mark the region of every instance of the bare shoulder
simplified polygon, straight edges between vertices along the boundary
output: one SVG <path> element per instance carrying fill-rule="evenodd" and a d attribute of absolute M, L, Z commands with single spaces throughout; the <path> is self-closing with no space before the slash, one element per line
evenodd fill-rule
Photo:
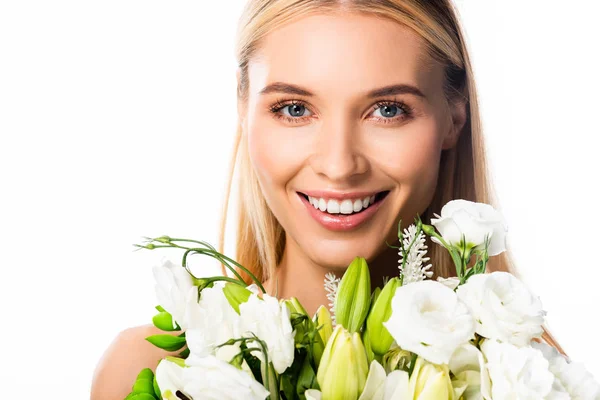
<path fill-rule="evenodd" d="M 177 354 L 181 351 L 169 352 L 159 349 L 144 339 L 151 335 L 168 333 L 155 328 L 152 324 L 142 326 L 132 327 L 120 332 L 105 351 L 97 365 L 94 373 L 91 390 L 91 400 L 122 400 L 128 395 L 139 372 L 145 368 L 150 368 L 154 371 L 160 360 L 167 356 Z M 175 336 L 181 332 L 172 332 Z"/>

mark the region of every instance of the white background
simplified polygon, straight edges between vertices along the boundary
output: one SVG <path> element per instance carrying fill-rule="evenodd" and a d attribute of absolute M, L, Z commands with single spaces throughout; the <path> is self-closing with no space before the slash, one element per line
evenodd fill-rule
<path fill-rule="evenodd" d="M 2 274 L 0 280 L 2 372 L 2 397 L 82 399 L 88 397 L 93 370 L 104 349 L 121 329 L 150 322 L 155 304 L 151 267 L 165 256 L 177 261 L 182 253 L 172 250 L 131 252 L 144 236 L 167 235 L 203 239 L 216 245 L 218 222 L 236 120 L 234 38 L 236 23 L 243 3 L 237 0 L 168 2 L 151 0 L 53 1 L 1 1 L 0 7 L 0 241 Z M 567 352 L 600 378 L 597 314 L 600 301 L 598 244 L 597 175 L 600 170 L 598 116 L 600 84 L 598 76 L 597 43 L 600 33 L 595 2 L 583 0 L 570 2 L 521 0 L 463 0 L 458 2 L 478 83 L 487 142 L 501 207 L 510 228 L 509 243 L 527 283 L 542 299 L 550 327 Z M 232 231 L 226 251 L 231 255 Z M 208 268 L 216 267 L 206 258 Z"/>

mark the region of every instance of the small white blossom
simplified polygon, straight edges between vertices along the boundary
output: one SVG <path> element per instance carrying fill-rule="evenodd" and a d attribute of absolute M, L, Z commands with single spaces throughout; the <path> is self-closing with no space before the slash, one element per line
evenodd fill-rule
<path fill-rule="evenodd" d="M 600 399 L 600 385 L 581 363 L 572 363 L 554 348 L 545 343 L 532 342 L 531 346 L 536 349 L 540 350 L 549 363 L 549 368 L 556 378 L 555 386 L 561 387 L 575 400 L 581 400 L 586 399 L 596 400 Z"/>
<path fill-rule="evenodd" d="M 334 327 L 336 323 L 334 310 L 335 300 L 337 296 L 338 291 L 340 282 L 341 282 L 341 278 L 336 277 L 336 275 L 332 273 L 325 274 L 324 287 L 327 293 L 326 296 L 329 301 L 329 309 L 332 321 Z"/>
<path fill-rule="evenodd" d="M 399 252 L 399 263 L 400 275 L 403 276 L 403 285 L 410 283 L 421 281 L 427 278 L 431 278 L 433 274 L 431 270 L 432 265 L 422 265 L 431 259 L 425 256 L 427 253 L 427 247 L 425 244 L 425 235 L 421 231 L 417 237 L 417 227 L 413 224 L 404 230 L 403 241 L 403 248 L 408 250 L 405 258 L 401 249 Z M 404 267 L 402 267 L 403 261 L 405 261 Z"/>
<path fill-rule="evenodd" d="M 181 365 L 166 358 L 160 361 L 156 369 L 156 379 L 163 399 L 176 399 L 181 398 L 175 394 L 179 392 L 188 398 L 193 399 L 235 400 L 239 399 L 258 400 L 264 400 L 270 393 L 247 372 L 239 369 L 213 356 L 208 356 L 194 360 L 193 365 Z"/>
<path fill-rule="evenodd" d="M 240 327 L 242 335 L 246 337 L 253 337 L 253 334 L 266 343 L 269 360 L 277 373 L 281 374 L 293 363 L 295 346 L 294 338 L 295 332 L 292 327 L 290 320 L 290 313 L 286 304 L 277 300 L 277 298 L 264 294 L 262 299 L 253 293 L 249 298 L 247 302 L 240 304 L 239 308 L 240 312 Z M 260 348 L 260 344 L 254 341 L 247 344 L 248 347 Z M 262 352 L 252 353 L 263 361 L 264 359 Z"/>
<path fill-rule="evenodd" d="M 161 265 L 157 265 L 153 267 L 153 273 L 155 280 L 155 291 L 158 302 L 173 318 L 173 328 L 176 328 L 176 322 L 183 330 L 187 330 L 186 309 L 188 305 L 188 298 L 194 294 L 194 285 L 192 277 L 188 271 L 183 267 L 174 263 L 169 260 L 164 260 Z"/>

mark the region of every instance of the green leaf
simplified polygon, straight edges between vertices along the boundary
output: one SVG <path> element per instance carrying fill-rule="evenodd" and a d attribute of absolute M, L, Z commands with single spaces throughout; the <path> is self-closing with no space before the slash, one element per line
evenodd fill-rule
<path fill-rule="evenodd" d="M 126 397 L 125 400 L 157 400 L 157 399 L 153 394 L 143 393 L 132 393 Z"/>
<path fill-rule="evenodd" d="M 158 310 L 160 312 L 164 312 L 166 311 L 162 306 L 158 305 L 154 307 L 157 309 L 155 310 Z"/>
<path fill-rule="evenodd" d="M 145 368 L 141 370 L 136 379 L 152 379 L 154 376 L 154 374 L 150 368 Z"/>
<path fill-rule="evenodd" d="M 147 378 L 143 379 L 137 379 L 133 387 L 132 393 L 145 393 L 154 394 L 153 382 L 152 378 L 149 379 Z"/>
<path fill-rule="evenodd" d="M 185 349 L 177 355 L 180 357 L 183 358 L 187 358 L 189 356 L 190 352 L 189 348 L 187 348 Z"/>
<path fill-rule="evenodd" d="M 305 400 L 306 398 L 304 393 L 308 389 L 319 389 L 315 372 L 309 362 L 308 357 L 306 357 L 303 363 L 302 368 L 298 377 L 296 388 L 296 392 L 300 399 Z"/>
<path fill-rule="evenodd" d="M 176 351 L 182 348 L 186 343 L 185 337 L 175 336 L 168 334 L 157 334 L 159 335 L 154 335 L 144 338 L 149 342 L 158 347 L 167 351 Z"/>
<path fill-rule="evenodd" d="M 164 331 L 176 331 L 180 330 L 179 324 L 174 324 L 177 326 L 173 329 L 173 319 L 171 314 L 165 311 L 156 314 L 153 318 L 153 324 L 158 328 Z"/>

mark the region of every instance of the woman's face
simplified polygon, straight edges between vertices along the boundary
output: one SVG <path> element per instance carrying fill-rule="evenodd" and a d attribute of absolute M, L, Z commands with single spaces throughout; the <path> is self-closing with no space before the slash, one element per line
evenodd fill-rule
<path fill-rule="evenodd" d="M 432 199 L 436 187 L 441 150 L 454 146 L 464 119 L 464 106 L 450 106 L 443 95 L 443 67 L 429 57 L 422 40 L 412 31 L 392 21 L 357 14 L 335 15 L 310 15 L 285 25 L 267 35 L 249 64 L 249 95 L 247 104 L 238 104 L 242 125 L 248 140 L 249 154 L 267 203 L 286 232 L 286 246 L 292 246 L 317 265 L 334 269 L 345 267 L 356 255 L 371 259 L 397 239 L 397 226 L 400 218 L 407 224 L 424 211 Z"/>

